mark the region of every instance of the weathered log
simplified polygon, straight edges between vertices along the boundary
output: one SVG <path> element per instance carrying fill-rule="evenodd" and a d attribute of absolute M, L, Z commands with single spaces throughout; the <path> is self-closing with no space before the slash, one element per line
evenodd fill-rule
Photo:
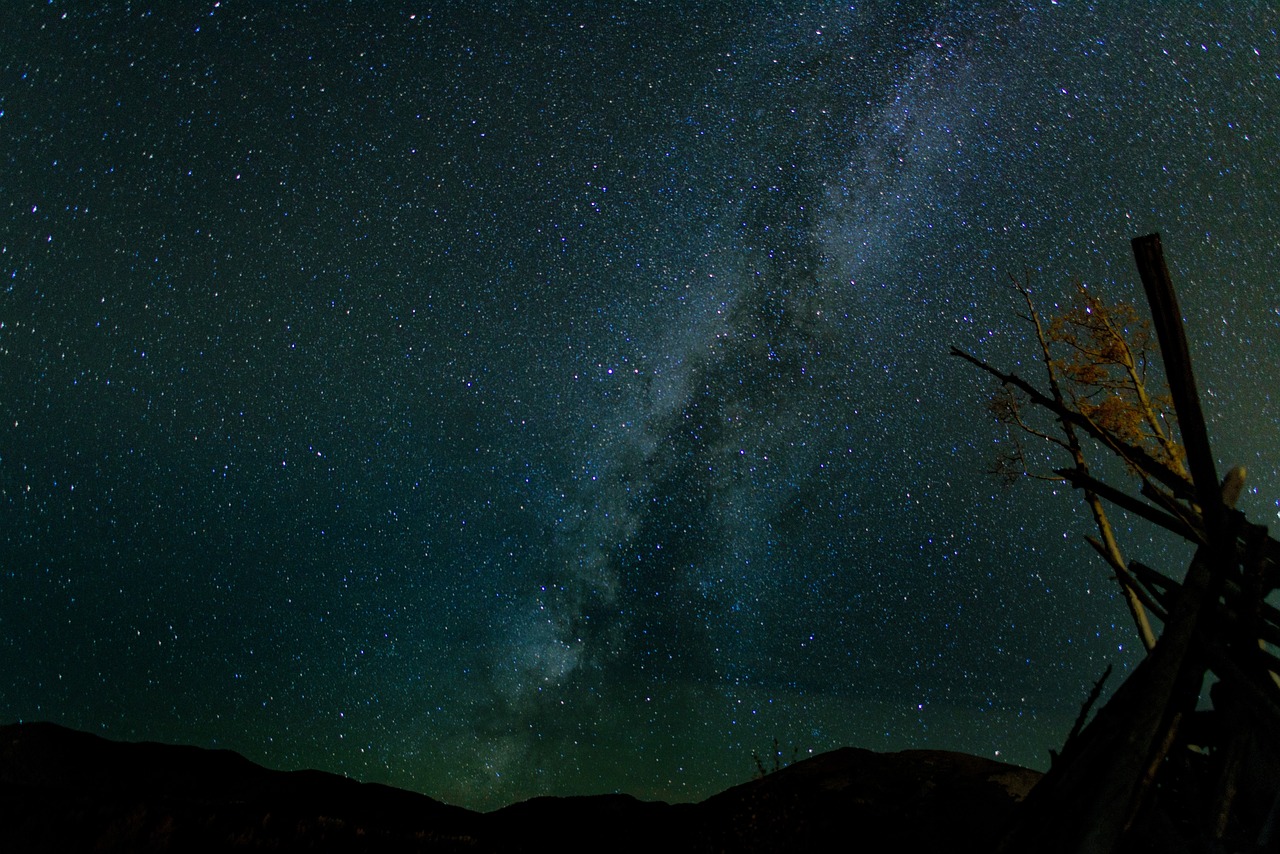
<path fill-rule="evenodd" d="M 1080 489 L 1087 489 L 1120 508 L 1133 513 L 1171 532 L 1190 540 L 1195 540 L 1195 530 L 1180 518 L 1152 507 L 1092 476 L 1071 468 L 1058 468 L 1053 472 L 1065 479 L 1074 487 Z"/>
<path fill-rule="evenodd" d="M 1152 313 L 1166 376 L 1200 509 L 1205 519 L 1211 543 L 1215 548 L 1221 548 L 1225 534 L 1221 488 L 1199 399 L 1180 309 L 1163 253 L 1160 237 L 1158 233 L 1132 239 L 1132 246 L 1136 263 Z"/>

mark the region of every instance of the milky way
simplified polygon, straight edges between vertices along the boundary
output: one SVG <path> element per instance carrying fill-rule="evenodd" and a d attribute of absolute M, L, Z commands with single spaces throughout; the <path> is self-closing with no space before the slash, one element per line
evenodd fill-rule
<path fill-rule="evenodd" d="M 1105 666 L 1133 667 L 1141 650 L 1115 586 L 1081 538 L 1090 523 L 1068 490 L 1027 482 L 1006 491 L 987 473 L 1002 435 L 985 410 L 990 385 L 946 352 L 953 343 L 1006 366 L 1034 367 L 1007 277 L 1028 277 L 1046 312 L 1069 297 L 1075 279 L 1137 301 L 1128 239 L 1159 230 L 1179 289 L 1220 463 L 1250 468 L 1242 509 L 1264 524 L 1280 511 L 1273 371 L 1280 348 L 1280 16 L 1265 4 L 1006 3 L 536 4 L 520 10 L 463 5 L 14 3 L 0 42 L 0 275 L 0 649 L 0 719 L 47 719 L 117 737 L 230 747 L 274 768 L 319 767 L 487 808 L 532 795 L 615 791 L 691 800 L 748 777 L 775 738 L 789 758 L 841 746 L 954 748 L 1043 768 Z M 1125 549 L 1171 571 L 1188 558 L 1183 549 L 1124 519 Z"/>

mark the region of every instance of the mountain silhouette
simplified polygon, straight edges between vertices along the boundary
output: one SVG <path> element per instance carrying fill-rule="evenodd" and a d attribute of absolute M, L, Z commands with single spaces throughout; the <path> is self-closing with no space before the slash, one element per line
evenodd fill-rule
<path fill-rule="evenodd" d="M 942 750 L 883 754 L 849 747 L 806 759 L 692 805 L 646 802 L 621 794 L 574 797 L 538 797 L 485 814 L 448 805 L 423 795 L 316 771 L 273 772 L 231 751 L 146 743 L 121 743 L 46 722 L 0 726 L 0 851 L 192 852 L 255 851 L 431 852 L 654 851 L 664 852 L 857 850 L 866 852 L 937 849 L 960 852 L 988 850 L 1007 824 L 1014 808 L 1041 776 L 1036 771 Z"/>

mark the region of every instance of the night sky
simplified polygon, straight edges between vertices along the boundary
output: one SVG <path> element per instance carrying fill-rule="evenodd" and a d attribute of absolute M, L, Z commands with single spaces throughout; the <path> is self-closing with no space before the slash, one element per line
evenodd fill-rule
<path fill-rule="evenodd" d="M 534 795 L 626 791 L 645 798 L 695 800 L 752 775 L 752 753 L 927 747 L 961 750 L 1043 768 L 1107 664 L 1127 673 L 1141 649 L 1115 584 L 1082 538 L 1092 523 L 1072 491 L 1028 481 L 1007 490 L 987 473 L 1004 436 L 984 407 L 992 384 L 946 352 L 952 343 L 1040 380 L 1007 276 L 1027 274 L 1047 313 L 1082 279 L 1115 299 L 1141 301 L 1128 240 L 1159 230 L 1179 293 L 1219 465 L 1250 468 L 1242 509 L 1265 525 L 1280 512 L 1280 15 L 1271 3 L 892 2 L 182 3 L 0 2 L 0 721 L 50 720 L 115 738 L 229 747 L 273 768 L 318 767 L 484 809 Z M 1180 575 L 1189 551 L 1117 516 L 1126 554 Z"/>

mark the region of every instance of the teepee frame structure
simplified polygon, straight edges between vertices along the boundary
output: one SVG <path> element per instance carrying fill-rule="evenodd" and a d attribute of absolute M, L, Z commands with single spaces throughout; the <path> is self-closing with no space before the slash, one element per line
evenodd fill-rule
<path fill-rule="evenodd" d="M 999 851 L 1074 854 L 1131 851 L 1280 851 L 1280 676 L 1280 659 L 1268 647 L 1280 644 L 1280 612 L 1265 600 L 1280 584 L 1280 543 L 1234 508 L 1244 470 L 1219 480 L 1198 396 L 1181 315 L 1158 233 L 1133 239 L 1133 251 L 1154 321 L 1191 480 L 1134 447 L 1123 447 L 1123 455 L 1145 484 L 1137 497 L 1075 469 L 1056 472 L 1073 485 L 1177 534 L 1195 545 L 1195 555 L 1181 580 L 1137 562 L 1128 563 L 1129 580 L 1146 607 L 1163 622 L 1163 629 L 1150 652 L 1088 724 L 1073 732 L 1049 771 L 1024 802 Z M 1115 449 L 1120 441 L 1024 381 L 954 348 L 952 352 L 1026 394 L 1030 400 Z M 1200 700 L 1205 685 L 1211 682 L 1209 709 Z"/>

